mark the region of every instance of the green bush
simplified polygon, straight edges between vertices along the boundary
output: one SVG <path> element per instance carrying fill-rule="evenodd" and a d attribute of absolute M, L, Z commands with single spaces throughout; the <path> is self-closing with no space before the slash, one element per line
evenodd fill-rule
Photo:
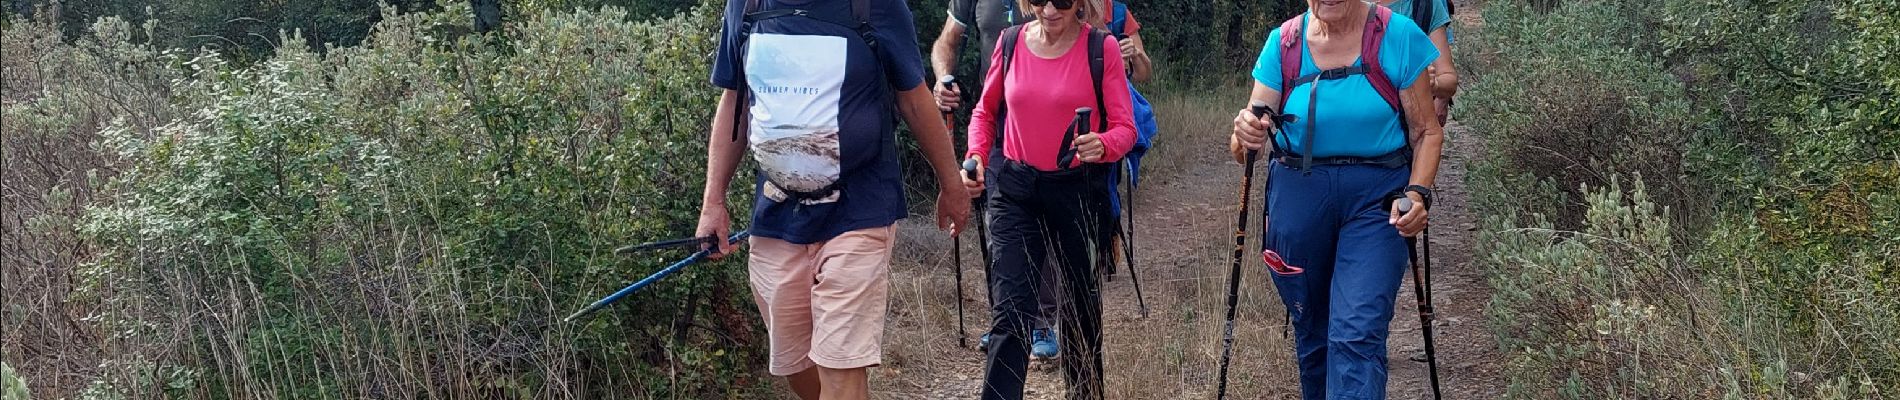
<path fill-rule="evenodd" d="M 1613 2 L 1576 3 L 1549 15 L 1537 15 L 1533 9 L 1511 2 L 1492 2 L 1485 10 L 1487 23 L 1482 31 L 1470 32 L 1471 42 L 1482 43 L 1482 49 L 1469 46 L 1458 49 L 1473 79 L 1459 99 L 1460 120 L 1477 132 L 1486 133 L 1484 161 L 1474 168 L 1492 173 L 1479 175 L 1493 181 L 1486 191 L 1477 191 L 1474 199 L 1489 209 L 1542 212 L 1560 229 L 1579 229 L 1585 209 L 1582 186 L 1606 187 L 1612 178 L 1633 179 L 1640 176 L 1649 187 L 1662 189 L 1670 207 L 1680 210 L 1701 199 L 1694 187 L 1682 179 L 1682 149 L 1697 127 L 1682 86 L 1650 55 L 1616 41 L 1549 40 L 1553 38 L 1600 36 L 1594 32 L 1637 32 L 1645 28 L 1638 21 L 1623 17 L 1630 13 Z"/>
<path fill-rule="evenodd" d="M 28 400 L 30 397 L 30 393 L 23 378 L 17 376 L 12 368 L 4 363 L 0 363 L 0 400 Z"/>
<path fill-rule="evenodd" d="M 1507 367 L 1513 397 L 1614 398 L 1882 398 L 1900 383 L 1900 346 L 1890 334 L 1900 317 L 1900 215 L 1880 211 L 1900 208 L 1900 130 L 1899 73 L 1889 61 L 1900 53 L 1900 2 L 1880 1 L 1739 4 L 1702 0 L 1647 2 L 1609 0 L 1566 2 L 1493 2 L 1484 10 L 1484 23 L 1458 51 L 1472 78 L 1457 113 L 1487 144 L 1471 174 L 1475 207 L 1485 220 L 1484 263 L 1496 291 L 1487 314 L 1512 361 Z"/>
<path fill-rule="evenodd" d="M 137 397 L 357 397 L 662 398 L 745 397 L 761 386 L 755 377 L 763 341 L 751 334 L 756 318 L 743 291 L 743 269 L 717 263 L 696 266 L 579 324 L 561 324 L 560 317 L 684 254 L 615 257 L 610 250 L 628 242 L 689 235 L 697 214 L 706 132 L 716 93 L 705 82 L 718 11 L 705 6 L 671 18 L 632 23 L 620 9 L 523 15 L 500 36 L 467 36 L 467 9 L 451 4 L 441 12 L 401 14 L 386 6 L 373 34 L 359 46 L 331 48 L 322 54 L 291 45 L 253 66 L 235 66 L 213 53 L 174 60 L 183 77 L 170 85 L 179 115 L 152 129 L 122 124 L 105 131 L 100 145 L 123 166 L 105 199 L 88 212 L 85 230 L 103 254 L 84 273 L 104 312 L 98 322 L 116 350 L 95 389 Z"/>

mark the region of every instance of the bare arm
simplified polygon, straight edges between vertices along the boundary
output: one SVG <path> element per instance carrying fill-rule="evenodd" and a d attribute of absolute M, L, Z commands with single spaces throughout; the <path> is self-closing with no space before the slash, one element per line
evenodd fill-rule
<path fill-rule="evenodd" d="M 1443 143 L 1443 130 L 1434 113 L 1432 88 L 1429 84 L 1431 77 L 1422 73 L 1410 87 L 1401 92 L 1402 103 L 1407 124 L 1410 129 L 1407 135 L 1413 151 L 1410 184 L 1433 188 L 1439 166 Z M 1412 212 L 1400 214 L 1394 205 L 1392 223 L 1397 226 L 1401 234 L 1409 237 L 1424 229 L 1427 223 L 1428 207 L 1413 207 Z M 1417 204 L 1423 204 L 1423 198 L 1416 193 L 1406 192 L 1407 197 Z"/>
<path fill-rule="evenodd" d="M 1146 53 L 1144 43 L 1139 33 L 1129 34 L 1126 40 L 1121 42 L 1122 54 L 1131 74 L 1130 79 L 1135 82 L 1140 82 L 1144 83 L 1150 80 L 1152 76 L 1152 61 L 1148 53 Z"/>
<path fill-rule="evenodd" d="M 1457 93 L 1459 84 L 1459 77 L 1453 63 L 1447 27 L 1436 28 L 1429 36 L 1440 55 L 1431 66 L 1437 74 L 1429 77 L 1433 96 L 1440 99 L 1450 99 Z"/>
<path fill-rule="evenodd" d="M 730 236 L 730 219 L 727 209 L 726 192 L 737 169 L 748 139 L 748 132 L 741 130 L 736 142 L 732 134 L 734 125 L 744 125 L 743 112 L 734 113 L 739 97 L 735 90 L 727 89 L 722 92 L 712 124 L 708 140 L 708 155 L 706 181 L 702 197 L 702 207 L 696 237 L 713 236 L 722 238 Z M 715 259 L 732 251 L 733 246 L 722 240 L 717 240 L 719 250 L 713 255 Z"/>
<path fill-rule="evenodd" d="M 909 127 L 932 170 L 940 190 L 938 198 L 938 224 L 940 228 L 956 231 L 961 229 L 969 214 L 969 207 L 953 145 L 952 140 L 930 91 L 925 85 L 920 85 L 898 94 L 898 105 L 900 113 Z"/>
<path fill-rule="evenodd" d="M 964 40 L 965 26 L 952 17 L 946 19 L 943 29 L 938 38 L 933 44 L 930 56 L 931 65 L 937 77 L 954 74 L 959 56 L 959 50 Z M 960 108 L 961 94 L 960 87 L 956 90 L 949 90 L 939 81 L 934 91 L 934 99 L 944 112 Z"/>
<path fill-rule="evenodd" d="M 966 28 L 953 18 L 946 18 L 944 25 L 940 34 L 933 44 L 930 56 L 934 76 L 941 76 L 954 73 L 959 54 L 958 50 L 963 43 Z"/>

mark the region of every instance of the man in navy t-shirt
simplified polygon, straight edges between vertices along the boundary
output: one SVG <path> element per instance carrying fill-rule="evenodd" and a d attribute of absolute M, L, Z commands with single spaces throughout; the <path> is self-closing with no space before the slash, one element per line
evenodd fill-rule
<path fill-rule="evenodd" d="M 697 236 L 728 237 L 730 226 L 725 194 L 742 156 L 749 149 L 759 167 L 751 221 L 749 279 L 770 337 L 770 373 L 786 377 L 801 398 L 869 398 L 867 368 L 879 364 L 888 292 L 888 273 L 896 221 L 906 214 L 893 115 L 904 117 L 932 168 L 939 187 L 937 221 L 940 228 L 958 230 L 969 214 L 967 195 L 962 191 L 953 148 L 929 88 L 924 85 L 922 57 L 915 45 L 912 12 L 899 0 L 728 0 L 721 39 L 715 58 L 711 82 L 724 89 L 712 126 L 707 177 Z M 732 252 L 732 246 L 721 243 L 714 259 Z"/>

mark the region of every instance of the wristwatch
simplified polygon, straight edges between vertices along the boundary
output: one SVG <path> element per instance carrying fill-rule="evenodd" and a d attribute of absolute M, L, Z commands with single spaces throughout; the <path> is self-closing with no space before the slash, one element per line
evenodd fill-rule
<path fill-rule="evenodd" d="M 1425 208 L 1428 210 L 1432 209 L 1433 197 L 1433 190 L 1428 187 L 1420 185 L 1409 185 L 1404 188 L 1404 192 L 1410 192 L 1419 194 L 1424 203 Z"/>

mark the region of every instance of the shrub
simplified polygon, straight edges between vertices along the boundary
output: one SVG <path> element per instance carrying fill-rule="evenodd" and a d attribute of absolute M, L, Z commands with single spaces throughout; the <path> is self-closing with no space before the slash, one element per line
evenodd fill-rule
<path fill-rule="evenodd" d="M 663 264 L 670 254 L 618 259 L 610 250 L 627 242 L 689 234 L 696 218 L 705 133 L 715 95 L 705 83 L 718 9 L 705 6 L 672 18 L 632 23 L 620 9 L 526 15 L 498 36 L 467 36 L 467 10 L 452 4 L 441 12 L 401 14 L 389 7 L 363 45 L 315 51 L 290 45 L 252 66 L 233 66 L 214 53 L 176 60 L 181 78 L 170 87 L 181 113 L 149 131 L 120 123 L 105 131 L 101 146 L 124 167 L 103 200 L 87 212 L 85 231 L 103 253 L 84 275 L 103 308 L 98 324 L 115 350 L 95 390 L 138 397 L 367 397 L 678 398 L 743 396 L 760 386 L 751 378 L 762 343 L 750 334 L 755 317 L 740 291 L 744 269 L 699 265 L 580 324 L 558 323 L 565 314 Z M 294 32 L 280 43 L 302 43 Z"/>
<path fill-rule="evenodd" d="M 1544 213 L 1558 229 L 1579 230 L 1586 207 L 1581 187 L 1606 187 L 1613 178 L 1642 179 L 1650 187 L 1663 189 L 1665 204 L 1681 211 L 1703 197 L 1683 178 L 1681 150 L 1697 127 L 1681 84 L 1664 72 L 1665 68 L 1650 55 L 1616 42 L 1548 39 L 1593 36 L 1592 32 L 1637 32 L 1645 28 L 1614 2 L 1575 3 L 1545 16 L 1515 2 L 1492 2 L 1485 10 L 1487 23 L 1483 30 L 1468 33 L 1484 48 L 1460 47 L 1460 60 L 1471 60 L 1467 68 L 1474 79 L 1459 98 L 1460 121 L 1485 135 L 1485 152 L 1476 167 L 1480 178 L 1494 181 L 1475 197 L 1487 209 L 1526 211 L 1514 214 L 1529 217 L 1533 212 Z"/>
<path fill-rule="evenodd" d="M 1885 2 L 1753 3 L 1742 5 L 1699 0 L 1637 1 L 1577 1 L 1537 10 L 1516 2 L 1493 2 L 1485 11 L 1485 24 L 1460 51 L 1475 80 L 1461 100 L 1459 118 L 1480 133 L 1487 146 L 1470 175 L 1477 211 L 1487 218 L 1482 250 L 1491 281 L 1498 289 L 1488 314 L 1512 362 L 1507 366 L 1513 397 L 1616 398 L 1880 398 L 1900 383 L 1900 348 L 1890 337 L 1900 313 L 1896 255 L 1900 253 L 1900 215 L 1878 212 L 1900 206 L 1899 106 L 1891 58 L 1900 50 L 1900 4 Z M 1553 144 L 1586 151 L 1550 151 Z M 1580 162 L 1578 152 L 1598 157 Z"/>
<path fill-rule="evenodd" d="M 0 361 L 0 399 L 9 400 L 26 400 L 30 398 L 30 393 L 23 378 L 17 376 L 12 368 L 4 363 Z"/>

